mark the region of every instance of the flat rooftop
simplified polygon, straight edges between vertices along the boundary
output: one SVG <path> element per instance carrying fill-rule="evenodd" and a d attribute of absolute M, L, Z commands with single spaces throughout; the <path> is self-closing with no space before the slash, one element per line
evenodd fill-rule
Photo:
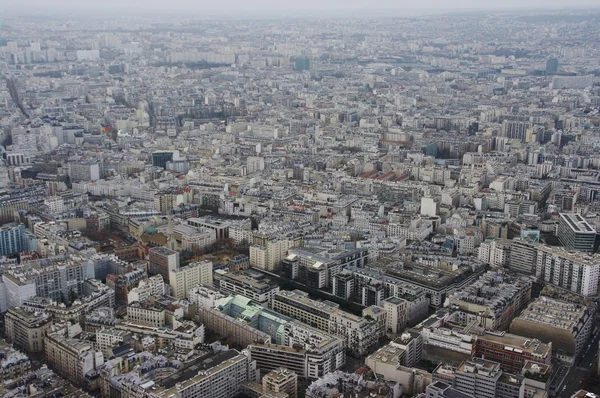
<path fill-rule="evenodd" d="M 516 320 L 520 320 L 532 322 L 552 327 L 571 331 L 576 328 L 585 315 L 586 307 L 580 304 L 556 300 L 545 296 L 541 296 L 529 305 Z"/>

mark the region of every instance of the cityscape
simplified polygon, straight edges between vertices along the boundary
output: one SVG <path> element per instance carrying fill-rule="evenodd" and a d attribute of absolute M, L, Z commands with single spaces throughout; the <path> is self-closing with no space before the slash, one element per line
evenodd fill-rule
<path fill-rule="evenodd" d="M 600 8 L 512 1 L 485 10 L 461 0 L 456 5 L 431 0 L 406 10 L 381 0 L 364 9 L 330 0 L 299 4 L 296 13 L 283 2 L 270 7 L 263 1 L 223 5 L 223 13 L 190 11 L 182 6 L 132 0 L 127 12 L 110 11 L 119 3 L 109 0 L 104 9 L 77 9 L 68 1 L 23 0 L 0 15 L 0 397 L 224 398 L 600 398 Z"/>

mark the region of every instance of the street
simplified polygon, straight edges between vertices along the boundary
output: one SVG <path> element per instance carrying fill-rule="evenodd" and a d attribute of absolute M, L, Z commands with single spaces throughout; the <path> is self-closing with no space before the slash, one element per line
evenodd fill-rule
<path fill-rule="evenodd" d="M 567 376 L 556 391 L 556 396 L 562 398 L 569 398 L 576 392 L 581 389 L 584 380 L 592 369 L 596 369 L 599 338 L 599 333 L 596 333 L 590 343 L 590 348 L 585 347 L 583 355 L 569 371 Z"/>

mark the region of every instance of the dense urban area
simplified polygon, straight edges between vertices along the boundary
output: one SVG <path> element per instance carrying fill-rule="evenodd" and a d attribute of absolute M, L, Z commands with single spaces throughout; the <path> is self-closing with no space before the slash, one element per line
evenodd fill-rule
<path fill-rule="evenodd" d="M 600 396 L 599 352 L 600 198 L 600 14 L 599 10 L 512 12 L 468 12 L 426 16 L 229 18 L 150 16 L 83 17 L 2 15 L 0 27 L 0 327 L 0 397 L 215 398 L 402 398 L 591 398 Z"/>

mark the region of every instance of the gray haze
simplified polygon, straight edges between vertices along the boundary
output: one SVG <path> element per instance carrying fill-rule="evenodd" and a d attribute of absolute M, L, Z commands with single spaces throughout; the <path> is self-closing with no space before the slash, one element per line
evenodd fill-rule
<path fill-rule="evenodd" d="M 471 0 L 456 0 L 452 1 L 438 0 L 423 0 L 419 1 L 397 0 L 313 0 L 293 1 L 263 0 L 224 0 L 218 1 L 196 0 L 131 0 L 127 1 L 117 0 L 104 0 L 100 1 L 84 0 L 21 0 L 16 2 L 12 0 L 0 0 L 0 6 L 12 9 L 20 9 L 33 11 L 43 9 L 57 9 L 74 11 L 88 9 L 137 9 L 141 11 L 156 10 L 172 11 L 177 10 L 232 10 L 270 10 L 338 10 L 361 9 L 404 9 L 421 10 L 486 9 L 533 8 L 598 7 L 598 0 L 506 0 L 498 2 Z"/>

